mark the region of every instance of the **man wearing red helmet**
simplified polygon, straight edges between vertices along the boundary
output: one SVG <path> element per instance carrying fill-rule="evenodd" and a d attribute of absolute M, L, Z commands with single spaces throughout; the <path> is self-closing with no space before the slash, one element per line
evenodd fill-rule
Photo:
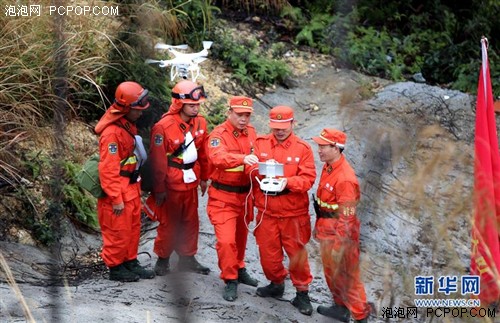
<path fill-rule="evenodd" d="M 247 225 L 253 218 L 253 206 L 251 198 L 249 198 L 250 186 L 249 176 L 244 172 L 244 165 L 254 165 L 258 159 L 252 152 L 256 136 L 255 128 L 249 124 L 250 118 L 253 111 L 253 102 L 251 98 L 236 96 L 230 99 L 227 120 L 212 131 L 208 140 L 208 149 L 211 185 L 208 191 L 207 213 L 214 227 L 217 240 L 216 246 L 219 267 L 221 271 L 220 277 L 226 284 L 223 295 L 224 300 L 233 301 L 237 298 L 237 288 L 238 282 L 256 287 L 258 282 L 250 276 L 246 270 L 244 259 L 248 233 Z"/>
<path fill-rule="evenodd" d="M 140 185 L 138 181 L 138 173 L 142 162 L 146 157 L 136 152 L 136 141 L 137 130 L 135 123 L 141 115 L 143 110 L 149 107 L 148 96 L 148 90 L 144 89 L 137 82 L 122 82 L 117 88 L 114 102 L 99 121 L 95 128 L 95 132 L 100 135 L 99 142 L 100 163 L 98 167 L 101 186 L 106 196 L 98 199 L 97 210 L 103 241 L 101 257 L 110 270 L 109 276 L 110 280 L 125 281 L 136 281 L 142 278 L 150 279 L 155 276 L 153 271 L 147 270 L 140 266 L 137 257 L 140 234 L 141 203 L 140 196 Z"/>
<path fill-rule="evenodd" d="M 172 102 L 168 111 L 154 126 L 151 133 L 150 156 L 154 179 L 152 195 L 147 199 L 145 211 L 158 220 L 157 236 L 154 243 L 154 252 L 159 256 L 155 266 L 155 273 L 160 276 L 165 275 L 170 271 L 170 256 L 174 250 L 179 257 L 178 270 L 208 274 L 210 269 L 200 264 L 195 257 L 198 247 L 199 222 L 198 211 L 198 189 L 199 185 L 203 196 L 207 190 L 208 170 L 208 163 L 206 153 L 207 123 L 205 119 L 198 114 L 200 105 L 206 97 L 203 87 L 187 80 L 182 80 L 176 84 L 172 90 Z"/>
<path fill-rule="evenodd" d="M 283 190 L 279 192 L 264 191 L 260 188 L 259 183 L 255 183 L 253 192 L 258 213 L 256 218 L 257 226 L 254 232 L 259 249 L 261 263 L 265 275 L 271 282 L 268 286 L 257 288 L 257 295 L 264 297 L 282 297 L 284 293 L 284 282 L 288 273 L 297 292 L 292 304 L 299 309 L 302 314 L 311 315 L 313 311 L 308 292 L 309 285 L 312 280 L 306 247 L 311 235 L 308 192 L 315 180 L 316 173 L 312 149 L 308 143 L 298 137 L 293 133 L 294 121 L 294 114 L 293 109 L 287 106 L 276 106 L 270 110 L 270 126 L 272 133 L 268 135 L 258 137 L 254 146 L 254 152 L 260 162 L 273 160 L 284 165 L 283 170 L 285 186 Z M 283 264 L 284 257 L 283 250 L 287 253 L 289 260 L 289 270 L 285 268 Z M 254 167 L 249 169 L 253 179 L 255 176 Z"/>
<path fill-rule="evenodd" d="M 346 141 L 346 134 L 338 130 L 332 129 L 324 129 L 319 136 L 312 139 L 318 144 L 320 160 L 325 163 L 322 170 L 315 203 L 315 210 L 317 214 L 317 220 L 315 226 L 315 238 L 320 241 L 320 248 L 324 272 L 327 284 L 333 296 L 334 305 L 329 307 L 320 305 L 317 310 L 320 314 L 348 323 L 351 313 L 356 322 L 367 322 L 371 307 L 367 304 L 365 289 L 360 279 L 359 258 L 359 238 L 360 222 L 356 215 L 356 206 L 360 198 L 360 191 L 358 182 L 354 171 L 343 155 Z"/>

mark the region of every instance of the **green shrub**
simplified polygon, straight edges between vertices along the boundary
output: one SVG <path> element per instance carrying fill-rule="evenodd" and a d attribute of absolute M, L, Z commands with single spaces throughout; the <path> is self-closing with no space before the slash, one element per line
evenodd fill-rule
<path fill-rule="evenodd" d="M 224 99 L 220 99 L 219 101 L 214 104 L 210 105 L 210 107 L 205 110 L 203 114 L 207 121 L 208 127 L 208 131 L 210 132 L 218 125 L 222 123 L 226 120 L 227 104 L 227 103 Z"/>
<path fill-rule="evenodd" d="M 54 232 L 56 223 L 54 223 L 57 217 L 65 216 L 70 218 L 74 222 L 78 222 L 80 226 L 87 227 L 94 229 L 98 229 L 98 223 L 96 211 L 96 199 L 89 194 L 85 192 L 76 184 L 75 177 L 77 172 L 81 169 L 81 165 L 68 160 L 62 161 L 63 168 L 63 177 L 58 179 L 63 183 L 61 205 L 58 205 L 52 201 L 45 199 L 46 192 L 50 191 L 54 181 L 53 175 L 51 181 L 44 178 L 51 178 L 52 167 L 57 161 L 52 160 L 47 154 L 42 151 L 33 151 L 28 153 L 24 159 L 25 174 L 30 174 L 29 180 L 40 188 L 34 190 L 23 185 L 17 186 L 18 191 L 23 200 L 26 200 L 26 209 L 29 216 L 26 217 L 26 225 L 33 233 L 35 238 L 39 241 L 45 244 L 49 244 L 53 242 L 57 239 L 59 232 Z"/>
<path fill-rule="evenodd" d="M 254 39 L 248 39 L 240 41 L 236 41 L 230 33 L 221 28 L 213 32 L 214 43 L 210 52 L 216 57 L 224 61 L 227 65 L 233 69 L 233 78 L 239 81 L 243 86 L 247 86 L 251 84 L 258 83 L 265 85 L 269 85 L 282 82 L 290 73 L 288 66 L 284 62 L 271 58 L 269 58 L 260 51 L 258 42 Z"/>
<path fill-rule="evenodd" d="M 65 179 L 65 183 L 63 187 L 64 200 L 66 208 L 71 216 L 75 218 L 71 219 L 76 221 L 93 229 L 97 229 L 99 227 L 96 210 L 97 205 L 96 203 L 96 199 L 86 192 L 81 189 L 77 184 L 75 180 L 76 175 L 80 170 L 82 166 L 74 163 L 70 161 L 66 161 L 64 165 L 66 174 Z"/>
<path fill-rule="evenodd" d="M 322 53 L 327 53 L 331 50 L 329 44 L 325 44 L 325 29 L 332 24 L 334 20 L 334 16 L 326 13 L 318 13 L 313 15 L 311 20 L 302 29 L 297 35 L 295 39 L 297 43 L 301 44 L 301 43 L 305 44 L 309 46 L 318 48 Z"/>

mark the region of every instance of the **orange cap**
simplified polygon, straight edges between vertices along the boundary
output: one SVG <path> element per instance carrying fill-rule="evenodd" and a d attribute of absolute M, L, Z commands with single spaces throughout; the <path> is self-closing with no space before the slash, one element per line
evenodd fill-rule
<path fill-rule="evenodd" d="M 314 137 L 312 138 L 317 144 L 322 145 L 335 145 L 343 149 L 346 142 L 347 137 L 345 133 L 341 131 L 334 129 L 330 129 L 326 128 L 324 129 L 323 129 L 319 137 Z"/>
<path fill-rule="evenodd" d="M 294 118 L 294 113 L 292 108 L 287 106 L 276 106 L 270 110 L 269 114 L 270 120 L 269 127 L 277 129 L 285 129 L 289 127 L 291 122 L 293 122 Z"/>
<path fill-rule="evenodd" d="M 247 112 L 252 113 L 253 111 L 253 100 L 250 98 L 242 96 L 235 96 L 230 99 L 229 104 L 230 108 L 234 110 L 235 112 L 239 113 L 243 113 Z"/>

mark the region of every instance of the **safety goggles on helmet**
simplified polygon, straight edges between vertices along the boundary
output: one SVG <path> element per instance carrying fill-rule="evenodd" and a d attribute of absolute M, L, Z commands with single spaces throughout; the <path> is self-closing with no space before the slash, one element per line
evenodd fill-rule
<path fill-rule="evenodd" d="M 137 107 L 141 107 L 143 108 L 148 106 L 149 104 L 148 99 L 148 95 L 149 91 L 146 89 L 145 88 L 137 100 L 131 103 L 130 106 L 132 108 Z"/>
<path fill-rule="evenodd" d="M 207 97 L 205 92 L 203 86 L 198 86 L 193 89 L 189 94 L 185 94 L 172 92 L 172 97 L 178 99 L 189 99 L 195 101 L 199 101 L 202 97 L 205 98 Z"/>

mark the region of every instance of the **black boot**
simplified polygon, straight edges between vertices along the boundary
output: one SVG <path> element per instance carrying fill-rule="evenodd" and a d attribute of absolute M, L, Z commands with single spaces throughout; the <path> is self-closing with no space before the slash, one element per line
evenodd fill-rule
<path fill-rule="evenodd" d="M 343 306 L 335 305 L 335 304 L 329 307 L 321 305 L 317 308 L 318 313 L 319 313 L 325 316 L 333 318 L 342 322 L 349 322 L 350 318 L 350 313 L 347 307 Z"/>
<path fill-rule="evenodd" d="M 236 300 L 237 296 L 237 289 L 238 281 L 236 280 L 228 280 L 224 289 L 223 296 L 224 299 L 228 301 L 232 301 Z"/>
<path fill-rule="evenodd" d="M 275 284 L 271 282 L 270 284 L 264 287 L 261 287 L 257 288 L 256 293 L 258 296 L 265 297 L 269 297 L 280 298 L 283 296 L 284 292 L 284 283 L 280 284 Z"/>
<path fill-rule="evenodd" d="M 155 265 L 154 270 L 157 276 L 163 276 L 169 273 L 170 272 L 170 268 L 169 257 L 165 258 L 163 258 L 159 257 Z"/>
<path fill-rule="evenodd" d="M 246 268 L 240 268 L 238 271 L 238 282 L 244 284 L 256 287 L 258 285 L 258 281 L 250 276 L 247 271 Z"/>
<path fill-rule="evenodd" d="M 311 316 L 313 311 L 313 309 L 308 295 L 308 291 L 297 291 L 296 296 L 291 302 L 295 307 L 299 309 L 300 313 Z"/>
<path fill-rule="evenodd" d="M 137 274 L 128 270 L 124 265 L 125 264 L 121 264 L 113 267 L 109 267 L 109 279 L 114 281 L 129 282 L 134 282 L 139 280 L 140 276 Z"/>
<path fill-rule="evenodd" d="M 136 259 L 125 262 L 123 265 L 130 271 L 138 275 L 142 279 L 151 279 L 155 277 L 155 273 L 153 270 L 149 270 L 142 267 L 137 259 Z"/>
<path fill-rule="evenodd" d="M 209 268 L 202 265 L 198 262 L 194 256 L 180 256 L 179 258 L 178 269 L 181 271 L 188 271 L 202 274 L 207 275 L 211 272 Z"/>

